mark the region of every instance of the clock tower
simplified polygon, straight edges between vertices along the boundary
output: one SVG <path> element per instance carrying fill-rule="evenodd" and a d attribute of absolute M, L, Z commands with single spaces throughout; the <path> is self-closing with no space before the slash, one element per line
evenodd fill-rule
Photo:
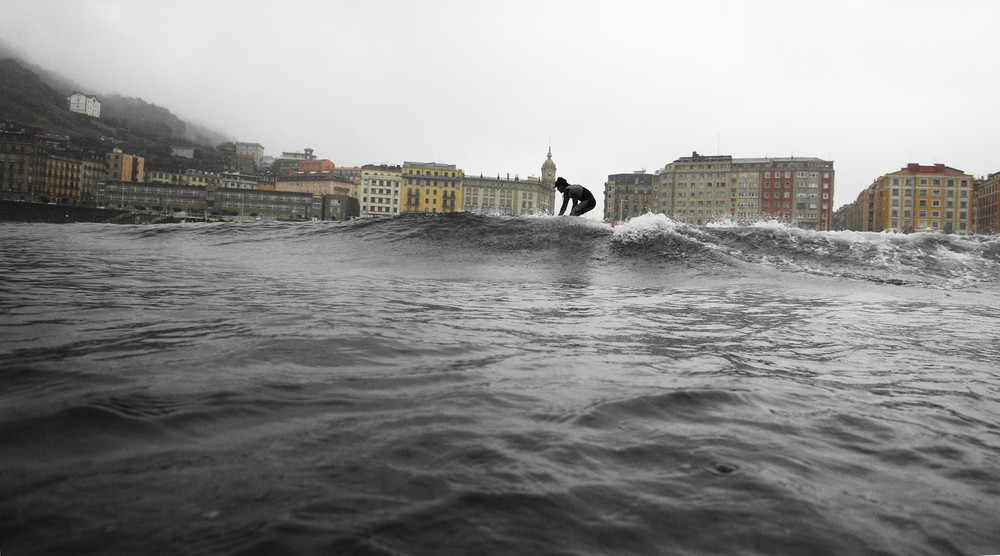
<path fill-rule="evenodd" d="M 550 188 L 553 188 L 556 178 L 556 166 L 552 159 L 551 147 L 550 145 L 548 152 L 547 159 L 543 164 L 541 168 L 542 176 L 541 182 L 545 184 Z"/>

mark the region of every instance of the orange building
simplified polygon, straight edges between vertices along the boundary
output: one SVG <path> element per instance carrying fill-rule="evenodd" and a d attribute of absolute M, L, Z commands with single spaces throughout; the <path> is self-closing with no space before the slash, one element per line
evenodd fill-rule
<path fill-rule="evenodd" d="M 116 148 L 113 152 L 106 154 L 107 177 L 109 181 L 133 182 L 145 182 L 144 158 L 136 155 L 125 154 L 120 149 Z"/>
<path fill-rule="evenodd" d="M 911 163 L 900 170 L 881 177 L 874 182 L 874 214 L 872 231 L 921 232 L 939 232 L 966 235 L 973 233 L 974 206 L 973 201 L 973 176 L 957 169 L 940 164 L 929 166 Z"/>
<path fill-rule="evenodd" d="M 302 173 L 315 172 L 324 172 L 336 169 L 335 168 L 335 164 L 331 161 L 327 159 L 313 159 L 311 160 L 303 160 L 298 162 L 298 171 Z"/>

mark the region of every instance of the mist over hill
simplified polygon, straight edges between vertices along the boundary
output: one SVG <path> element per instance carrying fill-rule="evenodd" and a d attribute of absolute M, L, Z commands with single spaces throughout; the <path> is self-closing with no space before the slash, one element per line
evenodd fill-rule
<path fill-rule="evenodd" d="M 216 145 L 232 140 L 223 133 L 184 121 L 166 108 L 149 103 L 140 98 L 113 93 L 103 94 L 52 71 L 26 61 L 21 53 L 8 45 L 0 44 L 0 119 L 42 128 L 49 133 L 69 136 L 73 145 L 96 149 L 106 149 L 113 146 L 145 155 L 150 162 L 169 166 L 171 146 L 196 146 L 196 159 L 214 159 Z M 65 98 L 76 91 L 97 96 L 101 103 L 101 118 L 95 118 L 69 112 Z M 202 166 L 196 163 L 192 167 Z"/>

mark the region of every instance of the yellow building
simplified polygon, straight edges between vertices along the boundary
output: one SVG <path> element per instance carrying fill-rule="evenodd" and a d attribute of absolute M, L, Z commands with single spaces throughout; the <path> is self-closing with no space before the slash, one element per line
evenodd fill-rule
<path fill-rule="evenodd" d="M 926 166 L 912 163 L 898 171 L 882 176 L 874 184 L 874 206 L 873 231 L 920 232 L 938 232 L 968 235 L 973 232 L 974 207 L 973 202 L 973 176 L 941 164 Z"/>
<path fill-rule="evenodd" d="M 975 231 L 979 234 L 996 234 L 1000 233 L 1000 196 L 1000 171 L 989 175 L 985 181 L 976 185 L 976 210 Z"/>
<path fill-rule="evenodd" d="M 81 196 L 83 181 L 83 166 L 81 161 L 64 156 L 47 156 L 45 160 L 44 189 L 46 195 L 56 202 L 63 204 L 81 200 Z"/>
<path fill-rule="evenodd" d="M 447 213 L 461 211 L 464 205 L 463 187 L 464 172 L 454 165 L 433 163 L 404 162 L 402 169 L 402 177 L 400 213 L 412 212 L 429 213 Z"/>

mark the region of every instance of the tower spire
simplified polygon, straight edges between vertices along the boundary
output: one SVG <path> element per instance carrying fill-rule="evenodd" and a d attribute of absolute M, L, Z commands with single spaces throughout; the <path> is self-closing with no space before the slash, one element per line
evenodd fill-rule
<path fill-rule="evenodd" d="M 542 182 L 553 188 L 556 178 L 556 165 L 552 159 L 551 146 L 551 142 L 550 144 L 546 161 L 543 164 L 541 169 L 542 173 Z"/>

